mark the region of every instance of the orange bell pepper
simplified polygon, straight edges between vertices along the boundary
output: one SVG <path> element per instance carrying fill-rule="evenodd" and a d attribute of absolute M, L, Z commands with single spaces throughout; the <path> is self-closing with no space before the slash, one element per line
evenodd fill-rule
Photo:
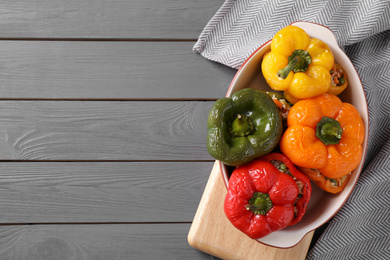
<path fill-rule="evenodd" d="M 327 191 L 327 192 L 335 194 L 343 190 L 349 180 L 351 176 L 352 175 L 348 174 L 338 179 L 330 179 L 321 174 L 318 170 L 314 169 L 306 168 L 302 167 L 298 167 L 298 169 L 320 188 L 323 190 Z"/>
<path fill-rule="evenodd" d="M 280 149 L 295 165 L 305 168 L 314 169 L 323 176 L 317 175 L 318 179 L 314 179 L 313 175 L 307 174 L 310 180 L 324 182 L 330 181 L 335 186 L 340 186 L 349 179 L 347 175 L 358 166 L 361 160 L 363 152 L 362 144 L 364 137 L 364 125 L 359 113 L 355 107 L 348 103 L 344 103 L 335 95 L 326 93 L 317 97 L 298 101 L 290 110 L 287 121 L 287 129 L 283 135 L 280 142 Z M 330 184 L 322 183 L 319 187 L 325 189 Z M 304 173 L 308 171 L 302 170 Z"/>

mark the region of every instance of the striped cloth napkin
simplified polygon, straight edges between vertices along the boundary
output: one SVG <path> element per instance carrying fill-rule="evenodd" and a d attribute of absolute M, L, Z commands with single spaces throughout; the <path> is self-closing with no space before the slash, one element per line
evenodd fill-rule
<path fill-rule="evenodd" d="M 206 58 L 233 68 L 238 68 L 257 48 L 270 39 L 277 31 L 295 21 L 305 21 L 318 23 L 327 26 L 334 32 L 339 45 L 349 57 L 357 70 L 363 84 L 369 108 L 369 132 L 368 151 L 362 172 L 355 188 L 347 202 L 329 222 L 319 238 L 307 255 L 307 259 L 390 259 L 390 1 L 370 0 L 332 0 L 306 0 L 302 1 L 284 0 L 227 0 L 204 29 L 192 50 Z"/>

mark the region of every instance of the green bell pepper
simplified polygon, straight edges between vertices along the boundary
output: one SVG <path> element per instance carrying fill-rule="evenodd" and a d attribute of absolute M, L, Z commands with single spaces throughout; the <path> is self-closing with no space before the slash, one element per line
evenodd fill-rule
<path fill-rule="evenodd" d="M 216 159 L 221 161 L 227 165 L 234 166 L 241 165 L 270 152 L 277 146 L 281 137 L 283 128 L 281 117 L 278 108 L 272 99 L 265 93 L 250 88 L 246 88 L 236 92 L 229 98 L 222 98 L 217 100 L 214 104 L 209 113 L 207 126 L 208 130 L 207 141 L 207 149 L 210 155 Z"/>

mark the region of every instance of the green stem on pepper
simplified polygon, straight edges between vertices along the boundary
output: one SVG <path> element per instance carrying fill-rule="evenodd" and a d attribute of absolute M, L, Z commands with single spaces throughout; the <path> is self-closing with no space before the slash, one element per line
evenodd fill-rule
<path fill-rule="evenodd" d="M 342 136 L 343 131 L 339 122 L 336 120 L 332 118 L 327 117 L 323 117 L 320 122 L 317 123 L 316 130 L 316 137 L 317 137 L 326 145 L 337 144 L 339 143 Z"/>
<path fill-rule="evenodd" d="M 277 75 L 283 79 L 286 79 L 291 71 L 295 72 L 293 73 L 300 72 L 305 72 L 308 68 L 308 67 L 311 62 L 311 58 L 310 54 L 306 51 L 302 50 L 295 50 L 292 54 L 292 55 L 288 57 L 288 65 L 282 69 L 278 71 Z"/>
<path fill-rule="evenodd" d="M 250 204 L 246 205 L 246 209 L 251 211 L 256 215 L 260 215 L 258 214 L 265 215 L 266 215 L 268 211 L 272 208 L 273 205 L 271 200 L 268 194 L 263 193 L 259 192 L 255 192 L 249 201 L 249 203 Z"/>
<path fill-rule="evenodd" d="M 247 116 L 239 114 L 237 114 L 233 120 L 230 127 L 230 133 L 235 136 L 246 136 L 250 134 L 254 129 L 254 126 L 252 120 Z"/>

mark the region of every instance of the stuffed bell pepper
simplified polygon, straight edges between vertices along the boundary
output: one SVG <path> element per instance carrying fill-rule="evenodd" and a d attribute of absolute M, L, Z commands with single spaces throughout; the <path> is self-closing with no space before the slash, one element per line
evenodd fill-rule
<path fill-rule="evenodd" d="M 304 215 L 311 196 L 311 184 L 307 177 L 298 170 L 287 157 L 279 153 L 271 153 L 256 159 L 244 165 L 238 166 L 233 172 L 229 180 L 229 185 L 228 192 L 225 199 L 224 208 L 225 213 L 230 222 L 238 229 L 253 239 L 258 239 L 267 235 L 273 232 L 298 223 Z"/>
<path fill-rule="evenodd" d="M 280 30 L 273 38 L 271 44 L 271 51 L 265 54 L 261 66 L 262 72 L 269 86 L 274 90 L 285 92 L 285 96 L 291 103 L 295 103 L 298 99 L 305 99 L 317 96 L 325 93 L 329 90 L 331 82 L 331 76 L 330 71 L 334 64 L 334 56 L 327 44 L 318 39 L 312 38 L 302 29 L 296 26 L 290 25 Z"/>
<path fill-rule="evenodd" d="M 341 101 L 337 96 L 327 93 L 317 97 L 298 101 L 291 109 L 288 116 L 287 123 L 288 128 L 284 133 L 280 142 L 280 149 L 304 173 L 315 183 L 322 189 L 331 193 L 337 193 L 343 190 L 350 177 L 350 173 L 358 166 L 362 158 L 363 152 L 362 144 L 364 137 L 364 124 L 358 111 L 353 105 Z"/>
<path fill-rule="evenodd" d="M 281 93 L 277 92 L 272 92 L 266 91 L 263 93 L 267 93 L 273 100 L 279 109 L 282 118 L 283 126 L 283 130 L 285 130 L 287 126 L 287 117 L 290 110 L 293 104 L 288 101 Z"/>
<path fill-rule="evenodd" d="M 233 166 L 241 165 L 270 152 L 277 146 L 281 137 L 283 129 L 281 118 L 278 108 L 274 102 L 267 94 L 250 88 L 246 88 L 238 91 L 229 98 L 221 98 L 215 102 L 209 113 L 207 127 L 208 131 L 207 140 L 207 149 L 210 155 L 228 165 Z"/>
<path fill-rule="evenodd" d="M 347 88 L 348 84 L 348 76 L 346 72 L 339 64 L 335 63 L 333 67 L 330 71 L 331 77 L 331 84 L 329 89 L 327 93 L 333 94 L 334 95 L 338 95 Z"/>

